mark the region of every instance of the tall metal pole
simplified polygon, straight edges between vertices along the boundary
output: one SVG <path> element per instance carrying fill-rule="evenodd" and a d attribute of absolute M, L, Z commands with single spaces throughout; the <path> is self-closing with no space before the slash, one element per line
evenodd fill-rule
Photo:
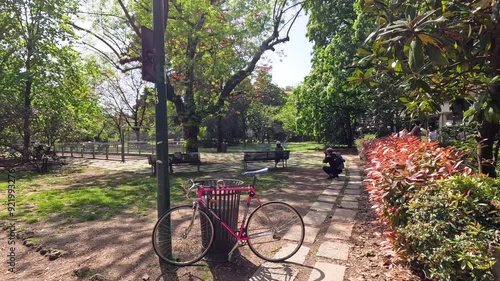
<path fill-rule="evenodd" d="M 156 126 L 156 146 L 157 164 L 158 200 L 158 218 L 170 208 L 170 193 L 168 163 L 168 132 L 166 106 L 166 101 L 165 54 L 165 31 L 166 23 L 165 19 L 168 12 L 168 2 L 164 0 L 153 0 L 153 40 L 154 52 L 153 61 L 155 73 L 156 99 L 156 112 L 155 116 Z"/>

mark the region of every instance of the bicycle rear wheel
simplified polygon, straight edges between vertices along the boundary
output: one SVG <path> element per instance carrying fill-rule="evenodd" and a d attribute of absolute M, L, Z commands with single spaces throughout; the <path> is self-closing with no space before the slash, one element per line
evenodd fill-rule
<path fill-rule="evenodd" d="M 200 209 L 197 210 L 191 206 L 187 205 L 173 208 L 163 215 L 157 222 L 154 228 L 152 236 L 154 250 L 161 259 L 170 264 L 177 266 L 184 266 L 192 264 L 204 257 L 213 242 L 214 234 L 214 229 L 213 224 L 205 211 Z"/>
<path fill-rule="evenodd" d="M 248 244 L 252 252 L 262 259 L 273 262 L 283 261 L 291 257 L 298 251 L 302 244 L 304 239 L 305 229 L 302 218 L 298 212 L 291 206 L 282 202 L 271 202 L 263 204 L 253 211 L 249 218 L 247 226 Z"/>

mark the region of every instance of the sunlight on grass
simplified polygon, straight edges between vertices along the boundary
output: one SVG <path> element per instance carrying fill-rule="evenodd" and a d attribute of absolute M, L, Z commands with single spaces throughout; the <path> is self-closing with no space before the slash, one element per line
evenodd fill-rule
<path fill-rule="evenodd" d="M 275 149 L 275 141 L 270 143 L 265 143 L 263 144 L 259 143 L 243 144 L 235 146 L 228 146 L 228 152 L 256 151 L 262 151 L 271 150 L 271 151 Z M 318 150 L 322 150 L 324 147 L 324 145 L 313 142 L 302 142 L 298 143 L 293 142 L 289 143 L 284 143 L 285 147 L 285 150 L 295 151 Z"/>
<path fill-rule="evenodd" d="M 17 203 L 16 214 L 17 219 L 28 223 L 32 223 L 58 217 L 70 221 L 87 221 L 107 219 L 125 210 L 140 214 L 146 214 L 157 207 L 157 179 L 148 175 L 133 175 L 125 176 L 121 174 L 112 175 L 107 178 L 99 180 L 90 180 L 79 184 L 67 183 L 66 187 L 50 190 L 51 182 L 60 181 L 60 175 L 51 174 L 45 175 L 35 175 L 28 173 L 16 181 L 16 199 Z M 175 203 L 184 199 L 184 194 L 181 186 L 171 185 L 171 201 Z M 0 185 L 1 190 L 7 190 L 6 175 L 1 175 L 0 178 L 5 178 Z M 0 218 L 5 218 L 8 214 L 5 210 L 0 213 Z M 176 177 L 172 177 L 173 182 L 177 181 Z"/>
<path fill-rule="evenodd" d="M 58 170 L 45 174 L 37 174 L 32 172 L 20 171 L 15 171 L 16 183 L 16 218 L 20 221 L 28 223 L 50 220 L 60 220 L 66 222 L 77 222 L 99 220 L 105 220 L 126 211 L 141 215 L 147 215 L 155 212 L 157 205 L 157 179 L 149 175 L 124 172 L 115 172 L 108 174 L 85 167 L 78 167 Z M 170 175 L 170 205 L 176 205 L 190 202 L 186 197 L 181 183 L 193 174 L 176 173 Z M 271 169 L 268 174 L 257 176 L 256 189 L 260 195 L 284 186 L 280 183 L 287 179 L 279 172 Z M 244 180 L 246 186 L 250 184 L 253 178 L 242 176 L 242 171 L 230 171 L 223 177 Z M 0 190 L 7 191 L 7 174 L 0 174 Z M 212 178 L 210 173 L 204 173 L 193 179 Z M 6 218 L 8 214 L 4 208 L 0 213 L 0 219 Z M 7 202 L 6 193 L 2 192 L 0 200 Z M 302 148 L 307 147 L 302 144 Z"/>

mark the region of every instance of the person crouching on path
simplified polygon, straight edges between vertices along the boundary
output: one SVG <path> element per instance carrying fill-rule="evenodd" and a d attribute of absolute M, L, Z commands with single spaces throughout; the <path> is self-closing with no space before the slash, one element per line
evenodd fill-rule
<path fill-rule="evenodd" d="M 323 161 L 323 163 L 327 163 L 330 165 L 328 166 L 323 166 L 323 171 L 329 175 L 328 179 L 336 178 L 339 179 L 339 175 L 342 171 L 344 164 L 345 161 L 341 156 L 334 153 L 332 148 L 327 148 L 325 152 L 325 157 Z"/>

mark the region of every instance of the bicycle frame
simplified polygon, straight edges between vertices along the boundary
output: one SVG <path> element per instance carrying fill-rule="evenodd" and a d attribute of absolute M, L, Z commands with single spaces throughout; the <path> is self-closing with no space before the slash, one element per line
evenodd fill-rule
<path fill-rule="evenodd" d="M 204 187 L 203 186 L 198 188 L 198 193 L 197 198 L 195 201 L 197 205 L 201 205 L 228 231 L 229 231 L 231 235 L 239 241 L 246 241 L 250 239 L 248 236 L 244 235 L 244 231 L 246 224 L 246 219 L 248 215 L 249 208 L 252 198 L 257 199 L 259 206 L 262 206 L 262 203 L 257 195 L 253 186 L 243 187 L 220 187 L 222 188 Z M 248 191 L 248 196 L 243 217 L 238 233 L 236 233 L 228 226 L 226 222 L 221 219 L 208 205 L 208 204 L 203 197 L 205 192 L 213 194 L 223 194 L 226 192 L 230 192 L 233 191 Z"/>

